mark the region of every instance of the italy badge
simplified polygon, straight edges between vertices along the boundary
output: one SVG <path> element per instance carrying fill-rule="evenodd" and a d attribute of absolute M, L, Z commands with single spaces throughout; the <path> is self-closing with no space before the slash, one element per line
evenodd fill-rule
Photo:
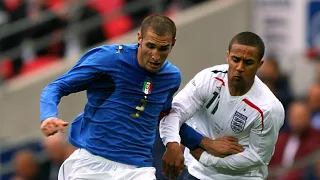
<path fill-rule="evenodd" d="M 144 81 L 144 84 L 142 90 L 145 94 L 147 94 L 151 93 L 152 87 L 152 82 L 148 81 Z"/>

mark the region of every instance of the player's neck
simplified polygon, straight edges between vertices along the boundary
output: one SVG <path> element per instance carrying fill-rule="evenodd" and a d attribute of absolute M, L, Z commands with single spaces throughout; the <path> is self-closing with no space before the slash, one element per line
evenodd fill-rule
<path fill-rule="evenodd" d="M 243 86 L 237 85 L 236 85 L 232 83 L 229 80 L 228 84 L 229 88 L 229 92 L 231 96 L 241 96 L 246 94 L 251 88 L 253 84 L 253 82 L 249 84 L 241 85 Z"/>
<path fill-rule="evenodd" d="M 137 61 L 140 67 L 143 67 L 142 59 L 140 58 L 142 58 L 141 53 L 140 47 L 141 49 L 140 45 L 137 49 L 137 58 L 136 56 L 137 60 Z"/>

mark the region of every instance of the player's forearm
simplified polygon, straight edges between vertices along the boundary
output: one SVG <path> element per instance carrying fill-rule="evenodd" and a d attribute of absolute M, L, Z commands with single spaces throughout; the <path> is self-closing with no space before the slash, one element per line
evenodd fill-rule
<path fill-rule="evenodd" d="M 42 91 L 40 102 L 40 115 L 41 121 L 42 121 L 50 117 L 57 117 L 58 115 L 58 107 L 57 107 L 62 97 L 65 96 L 66 92 L 61 90 L 66 87 L 63 87 L 59 86 L 58 83 L 54 82 L 50 84 Z"/>
<path fill-rule="evenodd" d="M 168 142 L 176 142 L 180 143 L 181 139 L 179 134 L 180 128 L 182 125 L 184 123 L 188 120 L 199 110 L 200 106 L 200 100 L 196 99 L 193 95 L 195 92 L 193 85 L 189 84 L 178 93 L 174 98 L 174 99 L 172 103 L 172 109 L 168 116 L 161 120 L 160 125 L 160 135 L 165 146 Z"/>
<path fill-rule="evenodd" d="M 165 146 L 170 142 L 176 142 L 180 144 L 181 139 L 180 138 L 179 133 L 180 125 L 179 118 L 174 116 L 173 114 L 169 114 L 168 116 L 164 118 L 160 121 L 159 128 L 160 136 Z"/>
<path fill-rule="evenodd" d="M 224 158 L 222 158 L 216 157 L 211 155 L 206 152 L 203 152 L 199 160 L 199 162 L 205 165 L 206 166 L 210 166 L 218 169 L 222 169 L 236 171 L 247 171 L 249 167 L 250 168 L 256 166 L 260 166 L 265 165 L 262 161 L 258 156 L 257 154 L 248 149 L 240 153 L 228 156 Z"/>
<path fill-rule="evenodd" d="M 203 138 L 203 135 L 202 135 L 196 131 L 191 127 L 185 123 L 181 126 L 179 133 L 179 134 L 181 138 L 181 143 L 185 146 L 189 148 L 190 150 L 194 150 L 195 148 L 199 147 L 200 144 Z"/>

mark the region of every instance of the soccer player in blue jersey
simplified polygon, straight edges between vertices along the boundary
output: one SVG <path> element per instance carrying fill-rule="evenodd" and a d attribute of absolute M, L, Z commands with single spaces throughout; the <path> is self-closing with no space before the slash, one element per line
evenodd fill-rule
<path fill-rule="evenodd" d="M 57 106 L 63 96 L 86 90 L 88 101 L 83 112 L 72 122 L 69 134 L 69 142 L 78 148 L 62 165 L 59 172 L 59 180 L 72 179 L 85 179 L 100 180 L 110 179 L 114 180 L 121 179 L 137 179 L 150 180 L 155 179 L 155 170 L 152 166 L 152 150 L 159 116 L 170 109 L 173 94 L 178 90 L 181 82 L 181 75 L 178 68 L 166 60 L 175 43 L 176 29 L 175 23 L 166 16 L 158 15 L 151 15 L 143 21 L 141 29 L 137 34 L 138 44 L 128 44 L 106 45 L 92 49 L 85 53 L 73 68 L 51 83 L 44 89 L 41 95 L 40 109 L 41 117 L 41 129 L 46 136 L 54 135 L 57 131 L 62 131 L 69 123 L 59 119 Z"/>

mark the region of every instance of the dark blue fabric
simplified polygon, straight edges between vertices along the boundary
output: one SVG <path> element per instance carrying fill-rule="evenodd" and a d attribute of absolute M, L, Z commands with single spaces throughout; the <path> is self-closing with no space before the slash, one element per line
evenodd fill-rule
<path fill-rule="evenodd" d="M 202 135 L 196 131 L 191 127 L 185 123 L 181 125 L 180 131 L 179 133 L 181 138 L 181 142 L 184 146 L 188 147 L 191 150 L 193 150 L 199 147 L 201 140 L 202 142 L 203 136 L 204 135 Z"/>

